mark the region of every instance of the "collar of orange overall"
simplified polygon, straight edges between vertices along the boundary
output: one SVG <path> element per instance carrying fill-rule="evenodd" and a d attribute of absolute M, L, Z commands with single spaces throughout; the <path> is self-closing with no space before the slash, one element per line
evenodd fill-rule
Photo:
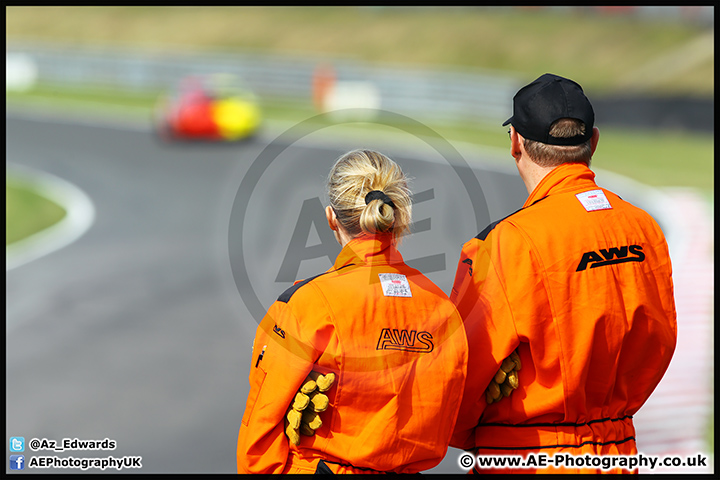
<path fill-rule="evenodd" d="M 560 193 L 572 191 L 581 191 L 587 188 L 597 188 L 595 181 L 595 173 L 589 169 L 586 165 L 578 163 L 572 163 L 568 164 L 563 164 L 555 168 L 542 179 L 531 193 L 522 208 L 524 208 L 553 193 Z"/>
<path fill-rule="evenodd" d="M 393 236 L 390 234 L 383 234 L 379 235 L 361 235 L 348 242 L 337 257 L 333 267 L 334 271 L 349 264 L 365 264 L 372 265 L 393 264 L 402 263 L 403 259 L 393 242 Z"/>

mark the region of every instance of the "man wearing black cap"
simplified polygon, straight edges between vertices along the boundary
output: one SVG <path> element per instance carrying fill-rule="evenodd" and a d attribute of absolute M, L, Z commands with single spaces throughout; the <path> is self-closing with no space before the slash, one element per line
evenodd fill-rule
<path fill-rule="evenodd" d="M 638 453 L 632 418 L 654 390 L 669 365 L 676 344 L 676 322 L 670 259 L 662 231 L 650 215 L 596 184 L 589 164 L 600 139 L 591 104 L 577 82 L 547 73 L 518 91 L 513 100 L 513 116 L 502 125 L 510 125 L 511 153 L 530 196 L 520 210 L 492 224 L 463 246 L 451 297 L 465 321 L 469 350 L 468 375 L 461 409 L 451 446 L 472 451 L 485 460 L 494 455 L 522 455 L 528 468 L 506 469 L 475 464 L 474 468 L 480 473 L 581 472 L 627 472 L 635 469 L 629 457 Z M 604 470 L 612 456 L 619 456 L 610 470 Z M 555 461 L 566 460 L 561 464 L 547 463 L 554 454 Z"/>

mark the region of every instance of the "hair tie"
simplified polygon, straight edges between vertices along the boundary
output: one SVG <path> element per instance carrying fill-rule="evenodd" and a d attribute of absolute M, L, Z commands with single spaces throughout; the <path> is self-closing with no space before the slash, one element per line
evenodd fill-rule
<path fill-rule="evenodd" d="M 365 201 L 366 205 L 372 201 L 377 199 L 382 200 L 386 204 L 395 209 L 395 206 L 391 199 L 384 192 L 377 190 L 373 190 L 368 193 L 365 197 Z"/>

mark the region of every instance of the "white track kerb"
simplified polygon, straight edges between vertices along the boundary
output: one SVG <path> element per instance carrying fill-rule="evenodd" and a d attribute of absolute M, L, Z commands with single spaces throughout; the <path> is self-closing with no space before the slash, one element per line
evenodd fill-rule
<path fill-rule="evenodd" d="M 28 185 L 40 195 L 58 204 L 66 211 L 66 215 L 57 223 L 24 239 L 6 246 L 6 272 L 67 246 L 82 236 L 91 226 L 95 217 L 95 208 L 88 196 L 74 185 L 56 176 L 24 166 L 6 164 L 6 173 L 8 177 L 17 179 Z"/>

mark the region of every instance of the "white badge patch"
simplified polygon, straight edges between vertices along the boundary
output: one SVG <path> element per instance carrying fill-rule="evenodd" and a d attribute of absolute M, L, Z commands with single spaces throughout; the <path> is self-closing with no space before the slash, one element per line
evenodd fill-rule
<path fill-rule="evenodd" d="M 587 212 L 606 209 L 612 209 L 612 207 L 602 190 L 594 190 L 577 194 L 576 196 Z"/>
<path fill-rule="evenodd" d="M 405 275 L 390 273 L 379 273 L 380 282 L 385 296 L 400 297 L 412 297 L 412 295 L 408 281 Z"/>

